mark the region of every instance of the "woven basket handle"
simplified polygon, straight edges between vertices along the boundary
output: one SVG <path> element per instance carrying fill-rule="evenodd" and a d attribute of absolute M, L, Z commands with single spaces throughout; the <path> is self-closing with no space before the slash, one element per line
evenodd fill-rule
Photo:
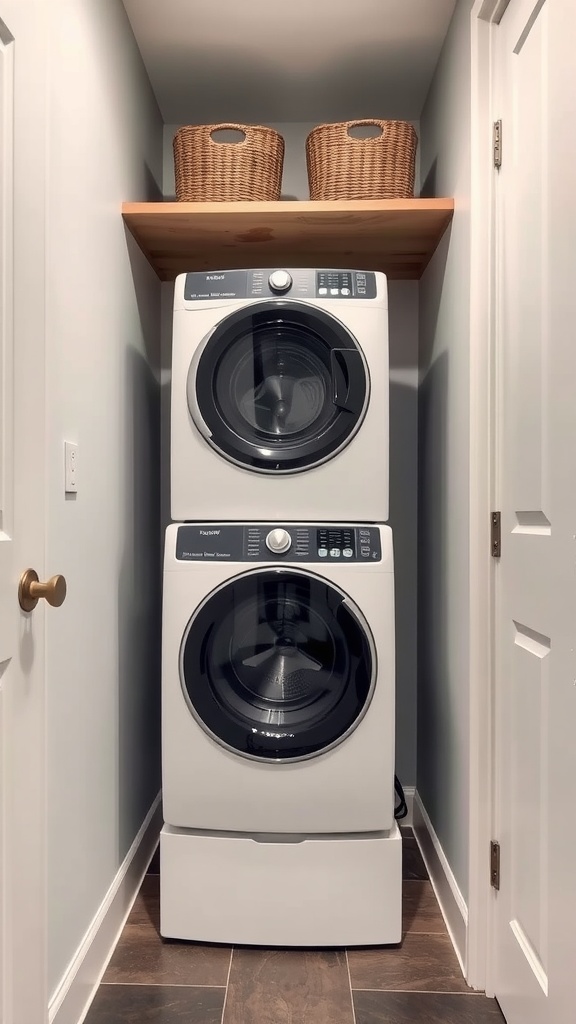
<path fill-rule="evenodd" d="M 209 140 L 212 145 L 223 146 L 234 146 L 243 145 L 247 142 L 250 126 L 234 123 L 223 123 L 211 127 L 208 131 Z M 245 138 L 234 141 L 221 142 L 214 138 L 214 134 L 224 130 L 232 130 L 241 132 Z"/>
<path fill-rule="evenodd" d="M 355 143 L 363 143 L 361 144 L 378 142 L 384 137 L 384 130 L 381 121 L 374 119 L 361 119 L 359 120 L 351 121 L 346 126 L 345 134 L 347 139 Z M 379 135 L 362 138 L 355 137 L 349 134 L 351 129 L 360 126 L 375 126 L 381 129 Z"/>

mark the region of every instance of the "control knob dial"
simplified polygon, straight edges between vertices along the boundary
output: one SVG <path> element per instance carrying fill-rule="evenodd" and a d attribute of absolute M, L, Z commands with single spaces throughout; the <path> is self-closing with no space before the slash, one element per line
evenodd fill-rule
<path fill-rule="evenodd" d="M 286 270 L 275 270 L 270 275 L 268 281 L 270 289 L 274 292 L 281 293 L 288 291 L 292 284 L 292 277 Z"/>
<path fill-rule="evenodd" d="M 269 550 L 276 554 L 282 554 L 287 552 L 290 548 L 292 544 L 292 540 L 290 534 L 285 529 L 277 528 L 269 532 L 266 538 L 266 544 Z"/>

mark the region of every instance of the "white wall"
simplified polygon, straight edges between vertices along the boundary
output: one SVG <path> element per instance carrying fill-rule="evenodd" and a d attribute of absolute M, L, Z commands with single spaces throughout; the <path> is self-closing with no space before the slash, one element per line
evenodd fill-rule
<path fill-rule="evenodd" d="M 47 560 L 49 571 L 65 573 L 69 592 L 63 608 L 47 613 L 49 992 L 55 990 L 115 875 L 159 788 L 159 675 L 160 553 L 159 437 L 160 287 L 155 275 L 124 229 L 120 214 L 121 201 L 157 198 L 162 170 L 162 123 L 120 0 L 55 0 L 48 44 L 50 49 L 47 330 L 48 399 L 47 446 L 48 484 Z M 64 498 L 63 445 L 65 438 L 79 443 L 79 493 L 73 498 Z"/>
<path fill-rule="evenodd" d="M 470 291 L 470 119 L 471 97 L 470 44 L 470 0 L 459 0 L 420 121 L 422 195 L 455 196 L 455 218 L 420 282 L 419 506 L 419 627 L 418 744 L 418 790 L 463 895 L 468 891 L 469 739 L 469 424 L 470 415 L 469 342 Z"/>
<path fill-rule="evenodd" d="M 404 785 L 414 786 L 416 779 L 417 565 L 417 434 L 418 356 L 418 282 L 392 281 L 389 285 L 390 319 L 390 421 L 391 448 L 390 455 L 390 522 L 394 530 L 396 579 L 397 664 L 397 771 Z M 282 195 L 284 199 L 308 199 L 308 187 L 305 154 L 305 138 L 315 123 L 275 123 L 270 126 L 276 128 L 286 140 Z M 163 519 L 169 522 L 169 426 L 172 284 L 163 284 L 163 322 L 162 361 L 163 368 L 162 413 Z M 164 125 L 164 193 L 168 198 L 174 195 L 174 182 L 172 140 L 178 125 Z M 418 187 L 418 164 L 417 160 L 416 191 Z"/>

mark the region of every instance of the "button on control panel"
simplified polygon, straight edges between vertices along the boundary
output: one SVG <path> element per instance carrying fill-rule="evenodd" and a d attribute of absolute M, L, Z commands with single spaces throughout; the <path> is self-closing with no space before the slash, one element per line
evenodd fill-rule
<path fill-rule="evenodd" d="M 317 296 L 329 298 L 358 298 L 367 299 L 376 297 L 376 281 L 374 273 L 369 272 L 330 270 L 316 271 Z"/>
<path fill-rule="evenodd" d="M 266 545 L 271 552 L 276 553 L 283 554 L 290 550 L 292 543 L 292 539 L 290 534 L 287 530 L 278 528 L 271 531 L 266 538 Z"/>
<path fill-rule="evenodd" d="M 272 267 L 248 270 L 200 272 L 186 274 L 184 297 L 185 301 L 193 301 L 241 298 L 261 299 L 285 297 L 291 299 L 321 298 L 332 300 L 374 299 L 377 294 L 376 278 L 373 272 L 365 271 L 329 269 L 276 268 Z"/>
<path fill-rule="evenodd" d="M 288 291 L 292 284 L 292 277 L 286 270 L 278 270 L 271 273 L 268 280 L 268 283 L 271 290 L 276 293 L 283 293 Z"/>
<path fill-rule="evenodd" d="M 355 532 L 354 528 L 327 527 L 317 529 L 317 547 L 318 553 L 326 549 L 326 557 L 330 560 L 339 560 L 345 558 L 347 560 L 354 559 L 355 551 Z"/>
<path fill-rule="evenodd" d="M 188 561 L 223 561 L 255 563 L 353 563 L 382 560 L 380 534 L 378 527 L 344 527 L 285 524 L 185 524 L 178 528 L 176 559 Z"/>

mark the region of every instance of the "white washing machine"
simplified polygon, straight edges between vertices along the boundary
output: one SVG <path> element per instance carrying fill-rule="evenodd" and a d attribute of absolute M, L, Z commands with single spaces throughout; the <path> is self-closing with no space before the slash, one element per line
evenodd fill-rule
<path fill-rule="evenodd" d="M 285 522 L 174 524 L 166 532 L 163 620 L 163 795 L 165 824 L 161 838 L 161 931 L 165 936 L 206 941 L 284 945 L 346 945 L 400 941 L 401 893 L 401 840 L 394 818 L 394 586 L 392 536 L 389 527 L 309 522 Z"/>
<path fill-rule="evenodd" d="M 184 274 L 176 278 L 174 302 L 171 409 L 171 514 L 174 521 L 237 519 L 247 520 L 298 519 L 382 522 L 388 519 L 388 394 L 389 386 L 387 284 L 383 273 L 309 269 L 264 269 Z"/>
<path fill-rule="evenodd" d="M 394 714 L 395 700 L 393 566 L 391 530 L 387 527 L 361 526 L 208 523 L 169 526 L 166 536 L 163 619 L 163 797 L 165 822 L 178 827 L 248 832 L 301 833 L 338 833 L 390 829 L 394 819 Z"/>

